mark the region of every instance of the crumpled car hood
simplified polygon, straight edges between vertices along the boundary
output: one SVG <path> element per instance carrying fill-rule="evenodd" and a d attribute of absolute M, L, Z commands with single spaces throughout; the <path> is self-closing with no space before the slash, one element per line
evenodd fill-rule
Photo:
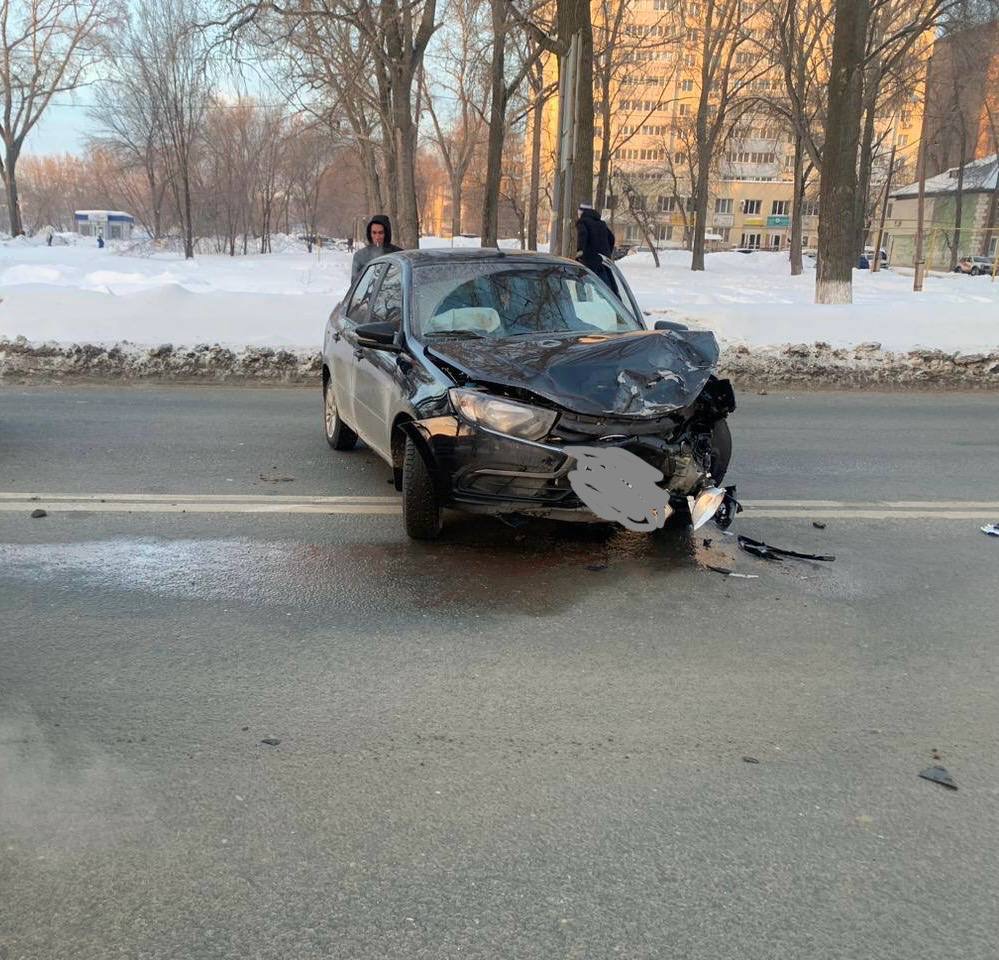
<path fill-rule="evenodd" d="M 428 353 L 455 368 L 470 379 L 528 390 L 574 412 L 586 415 L 660 416 L 688 405 L 698 396 L 718 362 L 719 350 L 714 335 L 708 331 L 666 331 L 638 331 L 618 335 L 586 334 L 574 337 L 540 337 L 505 339 L 440 340 L 428 345 Z"/>

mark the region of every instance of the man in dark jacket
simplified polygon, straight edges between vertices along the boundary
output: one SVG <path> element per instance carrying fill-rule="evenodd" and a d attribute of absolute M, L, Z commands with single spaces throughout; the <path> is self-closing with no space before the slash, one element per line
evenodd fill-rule
<path fill-rule="evenodd" d="M 615 236 L 591 204 L 581 203 L 579 207 L 579 217 L 576 222 L 577 240 L 577 254 L 576 259 L 603 280 L 615 294 L 619 294 L 612 272 L 603 262 L 601 256 L 612 258 L 615 242 Z"/>
<path fill-rule="evenodd" d="M 392 243 L 391 223 L 387 216 L 379 214 L 372 217 L 366 227 L 367 246 L 361 248 L 353 254 L 351 282 L 355 281 L 366 265 L 372 260 L 384 254 L 398 251 L 402 249 Z"/>

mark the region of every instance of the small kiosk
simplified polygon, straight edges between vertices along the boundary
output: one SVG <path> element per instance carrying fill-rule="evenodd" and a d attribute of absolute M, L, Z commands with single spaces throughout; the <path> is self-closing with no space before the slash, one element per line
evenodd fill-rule
<path fill-rule="evenodd" d="M 134 224 L 134 218 L 130 215 L 121 211 L 99 210 L 79 210 L 74 213 L 76 229 L 80 235 L 92 237 L 103 236 L 105 241 L 118 240 L 130 240 Z"/>

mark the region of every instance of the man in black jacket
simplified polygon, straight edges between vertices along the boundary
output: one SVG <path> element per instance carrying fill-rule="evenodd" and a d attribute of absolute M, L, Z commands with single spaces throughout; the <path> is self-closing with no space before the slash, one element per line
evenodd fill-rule
<path fill-rule="evenodd" d="M 619 295 L 612 271 L 601 261 L 601 255 L 611 259 L 615 245 L 615 236 L 590 203 L 581 203 L 578 210 L 579 216 L 576 222 L 577 240 L 577 254 L 576 259 L 603 280 L 615 294 Z"/>
<path fill-rule="evenodd" d="M 370 261 L 384 254 L 398 251 L 402 249 L 391 242 L 392 238 L 391 223 L 387 216 L 378 214 L 372 217 L 366 227 L 366 234 L 368 245 L 358 250 L 353 254 L 351 282 L 355 280 Z"/>

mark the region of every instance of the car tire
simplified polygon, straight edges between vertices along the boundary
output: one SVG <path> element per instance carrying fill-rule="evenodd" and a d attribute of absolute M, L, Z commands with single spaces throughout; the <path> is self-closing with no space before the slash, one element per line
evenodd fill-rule
<path fill-rule="evenodd" d="M 342 421 L 337 410 L 331 377 L 325 377 L 323 383 L 324 421 L 324 431 L 328 445 L 337 451 L 346 451 L 355 447 L 358 438 L 356 433 Z"/>
<path fill-rule="evenodd" d="M 404 456 L 402 483 L 404 527 L 409 538 L 420 540 L 435 540 L 442 530 L 442 512 L 432 476 L 424 460 L 412 439 L 407 438 Z"/>
<path fill-rule="evenodd" d="M 970 273 L 972 276 L 976 276 L 980 275 L 980 269 L 976 266 L 975 266 L 971 268 Z"/>
<path fill-rule="evenodd" d="M 725 418 L 715 422 L 712 432 L 711 473 L 716 485 L 720 486 L 727 472 L 732 453 L 732 438 L 730 429 Z"/>
<path fill-rule="evenodd" d="M 952 272 L 959 274 L 963 272 L 960 266 L 955 266 Z"/>

